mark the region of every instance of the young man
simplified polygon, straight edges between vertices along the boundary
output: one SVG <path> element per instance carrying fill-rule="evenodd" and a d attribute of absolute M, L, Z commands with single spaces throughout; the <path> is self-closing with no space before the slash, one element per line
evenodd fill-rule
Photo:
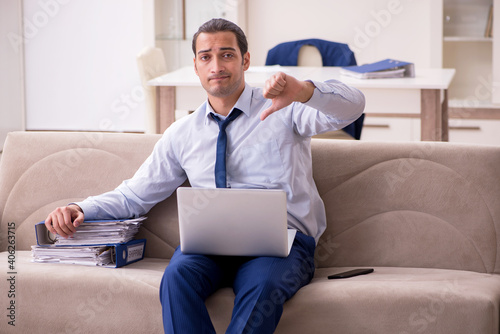
<path fill-rule="evenodd" d="M 244 74 L 251 63 L 245 35 L 237 25 L 222 19 L 214 19 L 202 25 L 193 38 L 194 68 L 209 98 L 192 114 L 181 119 L 168 128 L 148 158 L 132 178 L 125 181 L 113 191 L 53 211 L 45 221 L 48 229 L 65 237 L 72 235 L 84 219 L 94 219 L 136 217 L 145 214 L 157 203 L 168 197 L 187 179 L 193 187 L 271 188 L 285 190 L 287 195 L 289 227 L 298 230 L 290 255 L 286 258 L 185 255 L 177 249 L 165 271 L 160 288 L 165 333 L 215 333 L 204 301 L 222 286 L 231 286 L 235 294 L 233 314 L 227 333 L 273 333 L 282 314 L 284 303 L 312 279 L 314 271 L 314 253 L 316 244 L 326 225 L 325 211 L 312 177 L 310 137 L 316 134 L 342 128 L 357 119 L 364 109 L 364 97 L 362 93 L 337 81 L 323 83 L 299 80 L 284 73 L 277 73 L 267 80 L 264 90 L 245 85 Z M 218 138 L 221 130 L 227 133 L 226 149 L 219 147 Z M 219 171 L 220 159 L 225 159 L 226 172 Z"/>

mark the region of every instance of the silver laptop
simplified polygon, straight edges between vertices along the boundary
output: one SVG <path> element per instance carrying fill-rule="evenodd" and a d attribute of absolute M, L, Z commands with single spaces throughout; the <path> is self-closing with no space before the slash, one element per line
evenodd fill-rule
<path fill-rule="evenodd" d="M 179 213 L 179 227 L 181 251 L 187 254 L 224 255 L 235 256 L 269 256 L 284 257 L 288 256 L 297 230 L 287 228 L 286 194 L 283 190 L 253 189 L 230 189 L 226 188 L 208 189 L 185 187 L 179 187 L 177 191 L 177 197 Z"/>

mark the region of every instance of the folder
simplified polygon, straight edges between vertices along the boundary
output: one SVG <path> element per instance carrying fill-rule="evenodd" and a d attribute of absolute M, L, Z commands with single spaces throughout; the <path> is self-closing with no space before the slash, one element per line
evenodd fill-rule
<path fill-rule="evenodd" d="M 357 78 L 364 79 L 391 78 L 414 77 L 415 75 L 414 64 L 412 63 L 390 59 L 386 59 L 378 62 L 356 66 L 352 66 L 342 67 L 340 71 L 341 74 Z"/>
<path fill-rule="evenodd" d="M 133 239 L 140 227 L 141 223 L 147 217 L 139 217 L 141 218 L 118 220 L 87 220 L 82 223 L 72 237 L 66 238 L 51 234 L 45 227 L 44 222 L 38 223 L 44 227 L 38 227 L 43 229 L 42 233 L 47 233 L 47 235 L 41 236 L 48 241 L 52 240 L 54 245 L 77 245 L 84 246 L 104 244 L 112 244 L 125 243 Z"/>
<path fill-rule="evenodd" d="M 59 263 L 67 263 L 87 265 L 100 266 L 111 268 L 118 268 L 143 259 L 146 245 L 146 239 L 136 239 L 123 243 L 110 243 L 94 244 L 94 243 L 83 245 L 76 244 L 68 245 L 57 245 L 54 237 L 48 230 L 43 222 L 35 224 L 35 229 L 37 245 L 32 246 L 32 253 L 34 258 L 34 262 Z M 108 261 L 103 262 L 101 258 L 106 258 Z"/>

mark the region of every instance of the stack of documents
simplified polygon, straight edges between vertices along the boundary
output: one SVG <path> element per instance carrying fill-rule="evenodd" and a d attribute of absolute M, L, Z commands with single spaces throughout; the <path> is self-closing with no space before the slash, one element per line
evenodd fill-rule
<path fill-rule="evenodd" d="M 125 243 L 133 239 L 138 231 L 141 223 L 146 217 L 136 218 L 137 219 L 121 220 L 87 221 L 79 226 L 73 236 L 66 239 L 58 235 L 51 235 L 54 239 L 54 245 L 95 245 L 104 244 Z"/>
<path fill-rule="evenodd" d="M 71 247 L 58 247 L 36 246 L 32 246 L 32 254 L 34 262 L 47 263 L 62 263 L 86 265 L 107 266 L 113 264 L 112 249 L 110 246 L 89 246 L 85 247 L 79 246 Z"/>
<path fill-rule="evenodd" d="M 32 252 L 33 262 L 46 263 L 59 263 L 114 267 L 119 267 L 140 260 L 144 257 L 146 239 L 133 240 L 141 224 L 145 217 L 141 217 L 136 219 L 118 220 L 86 221 L 79 226 L 73 236 L 66 239 L 58 235 L 50 234 L 43 221 L 35 225 L 37 245 L 32 246 Z"/>
<path fill-rule="evenodd" d="M 414 77 L 415 75 L 414 64 L 406 62 L 390 59 L 386 59 L 379 62 L 357 66 L 349 66 L 341 68 L 340 74 L 357 78 L 364 79 L 391 78 Z"/>

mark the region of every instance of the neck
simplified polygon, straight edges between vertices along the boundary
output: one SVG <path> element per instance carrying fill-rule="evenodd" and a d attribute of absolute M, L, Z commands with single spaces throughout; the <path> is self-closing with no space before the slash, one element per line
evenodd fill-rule
<path fill-rule="evenodd" d="M 222 97 L 218 97 L 209 95 L 208 100 L 213 110 L 218 114 L 223 116 L 227 116 L 230 112 L 238 100 L 244 89 L 244 85 L 237 93 L 230 96 Z"/>

